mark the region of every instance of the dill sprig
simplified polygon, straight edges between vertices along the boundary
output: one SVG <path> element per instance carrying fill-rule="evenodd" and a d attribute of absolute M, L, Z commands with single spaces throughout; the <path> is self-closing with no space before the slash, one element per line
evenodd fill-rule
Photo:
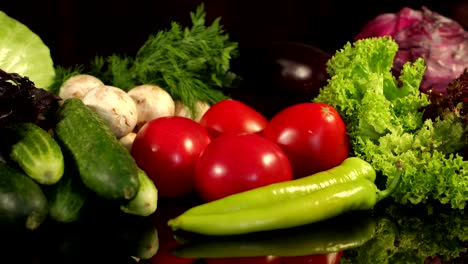
<path fill-rule="evenodd" d="M 112 55 L 106 58 L 96 57 L 91 66 L 91 74 L 100 78 L 103 82 L 120 88 L 124 90 L 128 90 L 137 85 L 144 84 L 153 84 L 158 85 L 170 93 L 175 100 L 179 100 L 184 104 L 195 114 L 195 104 L 197 100 L 203 101 L 212 104 L 226 97 L 222 90 L 230 85 L 233 76 L 230 71 L 230 60 L 238 55 L 238 44 L 229 40 L 229 36 L 224 31 L 220 23 L 220 17 L 216 18 L 210 26 L 205 25 L 205 11 L 202 3 L 191 16 L 192 26 L 184 28 L 177 22 L 172 22 L 170 30 L 162 30 L 150 36 L 140 48 L 134 57 L 126 56 Z"/>
<path fill-rule="evenodd" d="M 55 67 L 55 75 L 54 79 L 52 83 L 48 88 L 49 91 L 53 93 L 58 95 L 61 87 L 64 82 L 71 77 L 80 74 L 84 72 L 84 66 L 82 65 L 76 65 L 68 68 L 60 65 L 59 65 Z"/>

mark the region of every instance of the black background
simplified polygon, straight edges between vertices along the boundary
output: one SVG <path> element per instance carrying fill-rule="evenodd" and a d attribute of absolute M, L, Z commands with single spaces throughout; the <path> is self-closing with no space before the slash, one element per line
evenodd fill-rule
<path fill-rule="evenodd" d="M 190 12 L 195 10 L 198 5 L 203 2 L 207 13 L 207 22 L 211 23 L 216 17 L 222 16 L 221 22 L 232 40 L 239 42 L 241 55 L 261 47 L 273 40 L 288 40 L 314 45 L 328 52 L 332 52 L 342 47 L 346 41 L 351 40 L 358 32 L 364 23 L 381 13 L 398 11 L 405 6 L 419 9 L 423 5 L 455 20 L 468 28 L 468 0 L 438 0 L 428 1 L 406 0 L 356 0 L 346 1 L 328 0 L 324 1 L 304 0 L 273 1 L 257 0 L 212 0 L 200 1 L 178 0 L 154 1 L 142 0 L 121 1 L 103 0 L 48 0 L 40 1 L 12 0 L 0 2 L 0 10 L 23 23 L 39 35 L 50 48 L 55 63 L 61 65 L 85 64 L 96 55 L 107 55 L 113 53 L 134 54 L 147 38 L 151 34 L 159 30 L 169 28 L 171 21 L 178 21 L 184 26 L 190 26 Z"/>

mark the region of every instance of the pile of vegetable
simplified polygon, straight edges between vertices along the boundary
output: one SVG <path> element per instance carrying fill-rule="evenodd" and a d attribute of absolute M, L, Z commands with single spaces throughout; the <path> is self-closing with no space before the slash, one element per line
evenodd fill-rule
<path fill-rule="evenodd" d="M 433 204 L 448 205 L 452 209 L 464 209 L 468 200 L 467 126 L 468 72 L 465 57 L 467 33 L 445 18 L 424 8 L 422 13 L 406 8 L 397 15 L 385 15 L 368 24 L 353 42 L 348 42 L 332 56 L 313 48 L 296 44 L 274 44 L 276 55 L 267 62 L 275 64 L 267 72 L 276 71 L 278 77 L 273 79 L 281 93 L 291 92 L 293 103 L 275 110 L 267 116 L 248 104 L 230 97 L 238 82 L 246 82 L 253 76 L 238 76 L 230 70 L 230 60 L 238 55 L 237 43 L 230 41 L 217 20 L 205 27 L 205 13 L 202 4 L 191 16 L 193 26 L 185 28 L 173 21 L 170 29 L 151 35 L 134 56 L 114 54 L 108 57 L 97 57 L 88 65 L 66 69 L 58 66 L 51 73 L 48 49 L 39 41 L 34 42 L 44 61 L 31 56 L 34 67 L 44 66 L 44 74 L 0 61 L 0 123 L 0 134 L 5 139 L 0 144 L 0 223 L 35 230 L 48 218 L 58 222 L 68 223 L 80 220 L 84 210 L 95 202 L 128 215 L 151 216 L 157 209 L 158 197 L 169 199 L 196 196 L 200 203 L 168 221 L 167 225 L 175 232 L 182 231 L 210 236 L 245 235 L 278 230 L 294 230 L 300 226 L 318 225 L 355 211 L 372 211 L 387 196 L 400 205 L 418 205 L 430 211 Z M 386 232 L 388 221 L 366 225 L 369 236 L 351 245 L 367 247 L 366 241 L 375 241 L 394 234 Z M 369 250 L 345 254 L 345 259 L 367 259 L 375 250 L 370 246 Z M 373 246 L 397 258 L 396 248 L 376 242 Z M 447 72 L 435 70 L 434 61 L 454 62 Z M 329 254 L 350 248 L 339 245 L 314 253 Z M 312 62 L 298 55 L 295 47 L 315 58 Z M 418 46 L 418 40 L 427 44 L 432 35 L 442 41 Z M 0 18 L 15 26 L 19 23 L 0 13 Z M 441 43 L 455 52 L 442 52 Z M 189 244 L 178 253 L 191 252 Z M 441 248 L 441 252 L 425 252 L 417 255 L 445 253 Z M 447 27 L 454 34 L 443 35 Z M 375 25 L 388 27 L 382 31 Z M 212 243 L 222 246 L 216 239 Z"/>
<path fill-rule="evenodd" d="M 229 59 L 235 55 L 237 44 L 228 41 L 217 20 L 209 27 L 205 27 L 205 14 L 202 5 L 192 16 L 193 28 L 184 30 L 174 21 L 171 31 L 162 31 L 149 39 L 134 59 L 129 57 L 124 58 L 114 55 L 105 59 L 97 57 L 91 67 L 96 71 L 106 69 L 100 72 L 99 78 L 90 74 L 81 65 L 71 69 L 57 67 L 54 71 L 55 81 L 50 80 L 43 88 L 35 86 L 35 81 L 43 77 L 21 66 L 26 66 L 31 62 L 37 62 L 36 69 L 43 67 L 44 73 L 48 73 L 50 54 L 41 54 L 49 59 L 36 61 L 36 57 L 19 58 L 12 55 L 8 59 L 19 60 L 14 72 L 0 71 L 1 122 L 0 133 L 3 138 L 0 148 L 2 156 L 1 167 L 0 216 L 2 228 L 13 225 L 22 229 L 37 230 L 47 219 L 63 223 L 77 222 L 96 200 L 102 205 L 130 215 L 149 216 L 157 209 L 158 191 L 154 182 L 139 165 L 130 151 L 136 133 L 151 120 L 169 116 L 200 126 L 196 121 L 212 102 L 225 98 L 219 89 L 228 82 Z M 14 27 L 24 25 L 5 15 L 5 19 Z M 26 30 L 16 32 L 36 37 L 33 32 Z M 39 51 L 48 50 L 41 41 L 37 46 Z M 124 64 L 132 69 L 123 69 Z M 9 68 L 7 64 L 1 64 L 5 68 Z M 204 132 L 208 141 L 208 132 Z"/>
<path fill-rule="evenodd" d="M 59 106 L 56 96 L 45 90 L 36 88 L 28 79 L 17 74 L 1 73 L 6 77 L 12 77 L 1 82 L 7 95 L 18 101 L 22 101 L 26 109 L 38 109 L 39 115 L 30 115 L 34 112 L 11 111 L 13 118 L 5 118 L 5 123 L 0 129 L 0 133 L 4 139 L 0 145 L 4 160 L 0 163 L 1 169 L 0 177 L 2 182 L 0 194 L 2 203 L 0 208 L 2 226 L 10 224 L 32 230 L 36 229 L 48 218 L 60 222 L 72 222 L 79 219 L 86 204 L 92 201 L 92 196 L 108 201 L 113 206 L 127 213 L 145 216 L 155 212 L 157 204 L 157 190 L 152 182 L 143 171 L 139 169 L 128 151 L 116 138 L 110 128 L 98 114 L 80 100 L 75 98 L 66 100 Z M 47 111 L 48 127 L 44 128 L 38 125 L 37 121 L 41 121 Z M 39 90 L 41 96 L 23 96 Z"/>
<path fill-rule="evenodd" d="M 2 158 L 2 224 L 13 224 L 35 230 L 48 218 L 60 222 L 73 222 L 79 219 L 83 210 L 95 198 L 107 201 L 111 207 L 120 208 L 123 212 L 147 217 L 156 210 L 158 193 L 155 185 L 129 151 L 138 130 L 151 120 L 167 116 L 178 116 L 184 122 L 202 127 L 196 121 L 209 105 L 226 97 L 220 90 L 230 82 L 229 61 L 236 53 L 237 44 L 228 40 L 217 20 L 209 27 L 205 27 L 205 13 L 202 4 L 192 16 L 193 28 L 184 29 L 175 21 L 170 31 L 161 31 L 150 37 L 134 57 L 113 55 L 108 58 L 97 57 L 88 69 L 82 66 L 69 69 L 58 67 L 50 70 L 51 60 L 49 51 L 40 38 L 19 22 L 2 13 L 2 18 L 13 33 L 2 43 L 21 47 L 25 44 L 19 39 L 34 39 L 25 46 L 34 49 L 30 57 L 2 56 L 1 67 L 12 71 L 0 71 L 1 113 L 1 135 L 7 140 L 2 140 L 1 148 Z M 39 68 L 43 71 L 43 75 L 35 74 Z M 35 80 L 44 87 L 36 87 Z M 55 75 L 55 81 L 46 78 Z M 208 143 L 208 132 L 204 132 Z M 41 53 L 36 58 L 35 51 Z M 89 73 L 99 73 L 98 77 Z"/>

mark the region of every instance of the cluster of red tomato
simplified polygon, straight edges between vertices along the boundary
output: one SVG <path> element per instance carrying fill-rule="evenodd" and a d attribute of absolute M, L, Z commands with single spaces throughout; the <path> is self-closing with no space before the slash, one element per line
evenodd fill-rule
<path fill-rule="evenodd" d="M 214 105 L 204 114 L 199 123 L 187 118 L 174 116 L 155 119 L 146 124 L 138 133 L 132 148 L 132 154 L 138 164 L 155 182 L 160 196 L 168 198 L 180 197 L 196 192 L 204 201 L 209 201 L 242 191 L 266 185 L 271 183 L 299 178 L 337 165 L 348 156 L 349 147 L 345 124 L 335 109 L 328 105 L 316 103 L 302 103 L 290 106 L 279 112 L 269 120 L 251 107 L 239 101 L 230 99 L 221 101 Z M 167 225 L 167 220 L 183 212 L 187 207 L 171 203 L 171 205 L 159 209 L 155 216 L 159 234 L 161 247 L 156 256 L 151 259 L 151 263 L 168 263 L 191 264 L 196 260 L 172 256 L 169 252 L 178 245 Z M 339 262 L 342 252 L 329 254 L 288 257 L 279 257 L 273 256 L 242 258 L 216 258 L 204 260 L 207 264 L 232 263 L 272 264 L 277 263 L 318 263 L 335 264 Z"/>
<path fill-rule="evenodd" d="M 339 113 L 332 107 L 326 104 L 307 102 L 290 106 L 277 113 L 269 120 L 249 106 L 237 100 L 227 99 L 214 104 L 202 117 L 199 122 L 187 118 L 174 116 L 155 119 L 145 125 L 137 134 L 131 152 L 137 163 L 156 184 L 160 197 L 181 197 L 195 192 L 203 201 L 207 202 L 232 194 L 270 184 L 302 177 L 339 165 L 349 155 L 349 144 L 345 125 Z"/>

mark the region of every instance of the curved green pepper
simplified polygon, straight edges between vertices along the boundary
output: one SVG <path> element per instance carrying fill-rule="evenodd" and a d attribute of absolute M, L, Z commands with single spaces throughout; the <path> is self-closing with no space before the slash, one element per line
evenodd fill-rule
<path fill-rule="evenodd" d="M 360 179 L 350 182 L 333 185 L 302 196 L 293 198 L 279 202 L 274 202 L 268 205 L 223 213 L 199 214 L 184 213 L 175 218 L 169 220 L 168 225 L 174 230 L 181 230 L 208 235 L 235 235 L 263 231 L 288 228 L 309 224 L 325 220 L 342 214 L 346 212 L 357 210 L 368 210 L 373 208 L 377 202 L 386 197 L 398 186 L 401 170 L 397 170 L 397 175 L 394 181 L 390 187 L 384 191 L 380 191 L 374 183 L 366 179 Z M 240 200 L 237 202 L 241 203 L 244 201 Z"/>
<path fill-rule="evenodd" d="M 272 231 L 259 234 L 250 234 L 237 236 L 217 237 L 205 237 L 189 240 L 174 250 L 172 254 L 179 257 L 188 258 L 219 258 L 273 256 L 301 256 L 332 253 L 359 247 L 374 237 L 377 223 L 385 219 L 378 219 L 368 214 L 350 214 L 345 217 L 339 217 L 322 222 L 296 228 Z"/>
<path fill-rule="evenodd" d="M 319 172 L 312 175 L 291 181 L 280 182 L 243 192 L 231 195 L 221 199 L 194 207 L 184 212 L 187 214 L 201 214 L 222 213 L 269 205 L 272 203 L 294 199 L 337 184 L 351 182 L 360 179 L 366 179 L 373 182 L 376 177 L 376 173 L 372 166 L 367 162 L 357 157 L 349 157 L 343 161 L 340 165 L 325 171 Z"/>

